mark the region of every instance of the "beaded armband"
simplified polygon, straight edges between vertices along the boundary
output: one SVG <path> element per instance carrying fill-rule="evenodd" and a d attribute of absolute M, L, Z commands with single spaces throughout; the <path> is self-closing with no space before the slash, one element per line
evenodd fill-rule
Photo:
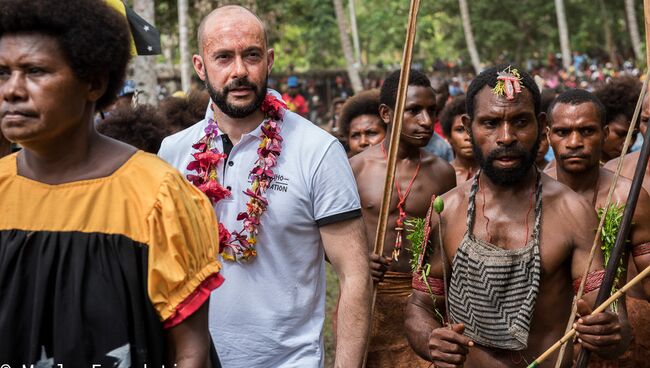
<path fill-rule="evenodd" d="M 422 277 L 422 275 L 416 274 L 414 272 L 412 279 L 412 288 L 419 291 L 427 293 L 431 293 L 434 295 L 446 295 L 445 290 L 444 283 L 443 279 L 431 277 L 427 277 L 425 282 Z"/>
<path fill-rule="evenodd" d="M 635 257 L 647 254 L 650 254 L 650 242 L 642 244 L 638 245 L 637 245 L 632 248 L 632 256 Z"/>
<path fill-rule="evenodd" d="M 601 286 L 605 274 L 605 270 L 600 270 L 596 271 L 593 271 L 588 274 L 586 280 L 585 286 L 582 294 L 586 294 L 597 289 Z M 573 280 L 573 287 L 574 293 L 578 294 L 577 293 L 579 289 L 581 281 L 581 277 Z"/>

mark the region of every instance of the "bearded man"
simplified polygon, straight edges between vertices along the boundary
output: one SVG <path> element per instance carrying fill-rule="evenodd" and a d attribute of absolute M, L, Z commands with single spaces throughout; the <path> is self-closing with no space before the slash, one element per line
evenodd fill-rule
<path fill-rule="evenodd" d="M 215 10 L 201 22 L 198 32 L 199 53 L 193 56 L 195 70 L 208 89 L 211 99 L 204 120 L 163 140 L 159 155 L 185 173 L 189 179 L 210 197 L 223 226 L 220 233 L 224 262 L 223 275 L 229 281 L 211 298 L 209 323 L 211 335 L 225 367 L 319 367 L 323 365 L 323 328 L 325 300 L 325 256 L 339 275 L 341 291 L 336 366 L 357 367 L 361 365 L 368 332 L 370 281 L 365 238 L 356 186 L 344 149 L 336 139 L 298 115 L 287 110 L 277 94 L 267 90 L 267 80 L 274 61 L 274 51 L 267 48 L 267 38 L 262 22 L 250 11 L 239 6 L 225 6 Z"/>
<path fill-rule="evenodd" d="M 585 269 L 597 222 L 594 210 L 576 193 L 539 171 L 534 164 L 542 131 L 545 126 L 545 114 L 540 111 L 540 94 L 532 76 L 513 67 L 501 66 L 485 69 L 470 85 L 467 95 L 467 114 L 463 116 L 463 123 L 470 134 L 476 158 L 481 169 L 475 177 L 442 196 L 447 210 L 430 218 L 428 253 L 424 253 L 427 264 L 419 265 L 431 272 L 414 274 L 414 290 L 407 309 L 406 325 L 410 344 L 419 355 L 440 367 L 524 367 L 563 335 L 573 300 L 572 283 L 581 277 Z M 605 356 L 616 356 L 625 350 L 627 340 L 617 316 L 609 312 L 589 316 L 603 275 L 602 253 L 598 252 L 590 270 L 586 295 L 577 305 L 581 318 L 575 321 L 579 339 L 583 347 Z M 566 354 L 563 366 L 571 366 L 571 354 Z"/>

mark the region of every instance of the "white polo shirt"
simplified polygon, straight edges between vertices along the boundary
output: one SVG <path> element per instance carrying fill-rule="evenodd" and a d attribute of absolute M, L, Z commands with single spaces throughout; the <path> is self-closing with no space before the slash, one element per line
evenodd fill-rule
<path fill-rule="evenodd" d="M 336 139 L 297 114 L 287 111 L 281 124 L 282 150 L 274 170 L 275 178 L 266 193 L 269 204 L 267 211 L 262 215 L 258 235 L 257 256 L 252 262 L 241 264 L 224 262 L 222 274 L 226 280 L 222 286 L 214 291 L 210 300 L 210 331 L 224 368 L 253 367 L 323 367 L 323 329 L 324 320 L 325 286 L 324 252 L 318 226 L 361 216 L 360 203 L 354 177 L 343 148 Z M 223 186 L 231 189 L 232 197 L 219 202 L 215 207 L 218 220 L 230 230 L 241 230 L 242 224 L 236 220 L 237 214 L 244 210 L 248 197 L 242 193 L 250 186 L 249 173 L 258 157 L 257 152 L 261 130 L 259 125 L 254 131 L 243 136 L 218 168 L 219 178 Z M 208 119 L 213 113 L 209 106 L 205 119 L 191 127 L 166 138 L 162 143 L 159 156 L 185 174 L 193 152 L 191 146 L 203 136 Z M 224 134 L 220 132 L 215 140 L 216 146 L 223 153 Z"/>

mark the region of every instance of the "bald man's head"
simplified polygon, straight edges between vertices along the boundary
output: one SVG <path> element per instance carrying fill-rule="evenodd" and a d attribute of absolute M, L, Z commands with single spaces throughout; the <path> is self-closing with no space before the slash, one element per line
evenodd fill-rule
<path fill-rule="evenodd" d="M 197 37 L 199 49 L 199 53 L 203 54 L 205 35 L 206 30 L 209 30 L 209 25 L 218 22 L 230 22 L 239 25 L 243 28 L 256 27 L 261 33 L 265 47 L 268 47 L 267 42 L 268 40 L 266 30 L 264 24 L 258 16 L 250 10 L 240 5 L 225 5 L 227 6 L 218 7 L 206 16 L 204 17 L 199 26 L 197 33 Z"/>

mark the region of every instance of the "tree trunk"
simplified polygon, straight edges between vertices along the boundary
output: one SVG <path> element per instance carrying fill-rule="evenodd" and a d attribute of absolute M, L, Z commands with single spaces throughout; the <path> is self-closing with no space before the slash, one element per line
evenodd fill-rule
<path fill-rule="evenodd" d="M 599 0 L 601 10 L 601 14 L 603 21 L 603 28 L 605 39 L 605 46 L 609 55 L 610 61 L 614 69 L 618 69 L 619 66 L 615 43 L 614 42 L 612 33 L 611 28 L 611 17 L 605 4 L 604 0 Z"/>
<path fill-rule="evenodd" d="M 631 43 L 633 47 L 634 54 L 637 61 L 641 64 L 643 60 L 642 47 L 637 19 L 636 15 L 635 2 L 634 0 L 625 0 L 625 7 L 627 19 L 628 27 L 630 34 Z"/>
<path fill-rule="evenodd" d="M 192 72 L 191 67 L 191 56 L 189 48 L 188 34 L 189 30 L 188 23 L 188 4 L 187 0 L 178 0 L 179 39 L 180 59 L 181 85 L 184 92 L 189 92 Z"/>
<path fill-rule="evenodd" d="M 468 5 L 466 0 L 459 0 L 459 4 L 460 10 L 463 26 L 465 38 L 470 56 L 472 64 L 474 68 L 476 74 L 480 73 L 482 69 L 480 60 L 473 34 L 470 21 Z"/>
<path fill-rule="evenodd" d="M 157 105 L 158 101 L 157 96 L 157 87 L 156 56 L 136 56 L 133 63 L 134 69 L 133 79 L 135 80 L 138 91 L 142 92 L 138 96 L 138 102 Z M 155 25 L 155 5 L 154 0 L 134 0 L 134 5 L 133 10 L 144 19 L 152 25 Z"/>
<path fill-rule="evenodd" d="M 565 11 L 564 2 L 563 0 L 555 0 L 555 6 L 559 32 L 563 66 L 564 69 L 568 71 L 572 63 L 571 48 L 570 50 L 569 36 L 567 23 Z"/>
<path fill-rule="evenodd" d="M 351 26 L 352 35 L 354 48 L 354 56 L 357 67 L 360 67 L 361 63 L 360 51 L 360 47 L 359 36 L 357 26 L 357 21 L 355 5 L 355 0 L 349 0 L 349 7 Z"/>
<path fill-rule="evenodd" d="M 357 93 L 363 90 L 361 81 L 358 70 L 355 66 L 355 62 L 349 37 L 346 30 L 347 26 L 342 0 L 333 0 L 340 36 L 344 56 L 348 73 L 354 92 Z"/>

